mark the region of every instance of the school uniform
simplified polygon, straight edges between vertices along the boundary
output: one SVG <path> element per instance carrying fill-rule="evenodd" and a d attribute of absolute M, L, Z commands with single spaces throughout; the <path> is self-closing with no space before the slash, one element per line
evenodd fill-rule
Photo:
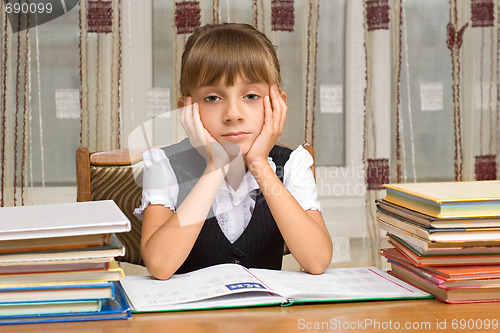
<path fill-rule="evenodd" d="M 176 273 L 183 273 L 217 264 L 231 262 L 238 263 L 246 267 L 274 269 L 281 269 L 284 244 L 281 234 L 253 175 L 248 171 L 243 178 L 241 183 L 236 190 L 223 181 L 219 188 L 207 218 L 193 247 L 186 260 Z M 193 146 L 186 139 L 178 143 L 161 149 L 151 149 L 144 154 L 143 196 L 141 206 L 133 212 L 140 218 L 148 204 L 161 204 L 174 211 L 189 194 L 205 170 L 206 162 Z M 314 163 L 312 157 L 301 145 L 294 152 L 289 148 L 274 146 L 268 157 L 269 163 L 285 186 L 305 210 L 312 209 L 322 211 L 317 197 L 316 186 L 310 166 Z"/>

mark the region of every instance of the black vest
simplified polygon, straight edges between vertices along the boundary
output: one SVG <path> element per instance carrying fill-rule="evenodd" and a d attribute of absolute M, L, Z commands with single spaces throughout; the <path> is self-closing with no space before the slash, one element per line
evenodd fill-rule
<path fill-rule="evenodd" d="M 284 241 L 261 191 L 259 190 L 256 199 L 255 207 L 250 221 L 243 233 L 234 243 L 230 242 L 222 231 L 215 217 L 210 218 L 206 220 L 194 245 L 186 260 L 176 273 L 184 273 L 210 266 L 223 263 L 235 262 L 247 267 L 273 269 L 281 269 L 284 244 Z M 201 176 L 206 167 L 206 162 L 186 138 L 179 143 L 163 148 L 175 174 L 179 185 L 178 207 L 191 191 Z M 269 154 L 276 166 L 276 173 L 280 180 L 283 181 L 283 167 L 293 150 L 275 145 Z M 210 216 L 214 215 L 211 208 Z"/>

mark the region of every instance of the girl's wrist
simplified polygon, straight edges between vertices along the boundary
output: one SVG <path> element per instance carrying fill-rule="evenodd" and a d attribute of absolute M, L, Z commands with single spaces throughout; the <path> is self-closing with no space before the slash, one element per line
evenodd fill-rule
<path fill-rule="evenodd" d="M 271 167 L 267 159 L 266 157 L 266 159 L 262 159 L 251 161 L 247 161 L 247 167 L 257 181 L 262 175 L 265 175 L 266 171 L 270 171 L 268 169 L 274 174 L 274 172 Z"/>
<path fill-rule="evenodd" d="M 222 182 L 224 179 L 225 175 L 227 172 L 227 166 L 219 167 L 221 168 L 215 168 L 207 163 L 207 166 L 204 171 L 202 175 L 202 177 L 209 177 L 214 179 L 214 180 Z"/>

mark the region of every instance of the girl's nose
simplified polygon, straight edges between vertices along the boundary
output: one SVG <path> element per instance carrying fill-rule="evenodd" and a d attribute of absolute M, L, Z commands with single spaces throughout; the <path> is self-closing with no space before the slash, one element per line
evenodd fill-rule
<path fill-rule="evenodd" d="M 225 107 L 224 113 L 223 117 L 225 122 L 243 120 L 243 113 L 240 109 L 236 101 L 228 101 Z"/>

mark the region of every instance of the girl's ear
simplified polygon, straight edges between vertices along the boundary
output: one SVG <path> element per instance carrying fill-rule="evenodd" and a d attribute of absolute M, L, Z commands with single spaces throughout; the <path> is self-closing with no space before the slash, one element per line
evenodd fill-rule
<path fill-rule="evenodd" d="M 185 105 L 185 97 L 179 97 L 177 103 L 177 107 L 180 108 L 184 107 Z"/>
<path fill-rule="evenodd" d="M 281 96 L 283 99 L 285 103 L 286 105 L 287 103 L 287 96 L 285 91 L 281 91 Z"/>

